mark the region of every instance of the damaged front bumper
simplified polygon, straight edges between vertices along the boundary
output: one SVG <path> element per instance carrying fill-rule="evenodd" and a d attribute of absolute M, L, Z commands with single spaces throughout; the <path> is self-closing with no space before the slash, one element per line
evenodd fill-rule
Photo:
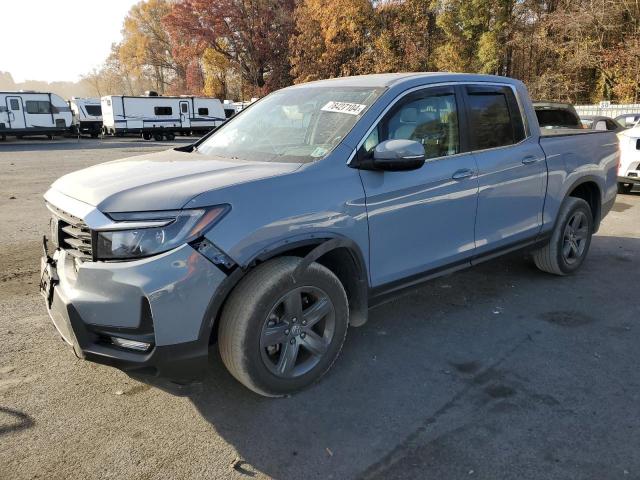
<path fill-rule="evenodd" d="M 62 249 L 58 249 L 50 256 L 46 251 L 42 257 L 40 290 L 46 300 L 47 308 L 51 320 L 65 342 L 71 346 L 78 357 L 91 361 L 116 367 L 129 373 L 157 376 L 181 382 L 197 379 L 202 376 L 206 367 L 213 322 L 221 301 L 217 301 L 225 289 L 227 275 L 196 249 L 186 244 L 176 249 L 150 258 L 127 262 L 79 262 Z"/>

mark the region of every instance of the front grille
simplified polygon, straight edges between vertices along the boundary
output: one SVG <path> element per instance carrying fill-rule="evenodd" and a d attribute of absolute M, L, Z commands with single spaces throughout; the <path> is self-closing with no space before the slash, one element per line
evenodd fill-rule
<path fill-rule="evenodd" d="M 92 238 L 91 231 L 87 225 L 81 219 L 71 215 L 50 204 L 48 206 L 52 212 L 51 227 L 51 234 L 56 245 L 64 250 L 69 254 L 82 260 L 92 260 Z"/>

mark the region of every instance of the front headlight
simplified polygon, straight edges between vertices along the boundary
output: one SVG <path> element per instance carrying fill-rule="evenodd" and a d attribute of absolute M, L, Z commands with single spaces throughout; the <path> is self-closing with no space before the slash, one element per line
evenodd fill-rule
<path fill-rule="evenodd" d="M 96 244 L 95 248 L 97 260 L 120 260 L 142 258 L 161 253 L 198 238 L 208 229 L 221 219 L 230 207 L 226 205 L 203 209 L 196 209 L 171 211 L 126 213 L 110 214 L 115 223 L 107 229 L 103 229 L 96 232 Z"/>

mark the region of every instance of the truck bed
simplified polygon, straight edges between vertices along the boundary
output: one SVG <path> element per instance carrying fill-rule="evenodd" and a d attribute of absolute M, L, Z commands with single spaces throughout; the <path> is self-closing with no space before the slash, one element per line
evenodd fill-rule
<path fill-rule="evenodd" d="M 568 136 L 579 135 L 600 134 L 607 133 L 607 131 L 600 130 L 584 129 L 555 128 L 540 128 L 540 133 L 541 137 L 555 137 Z"/>

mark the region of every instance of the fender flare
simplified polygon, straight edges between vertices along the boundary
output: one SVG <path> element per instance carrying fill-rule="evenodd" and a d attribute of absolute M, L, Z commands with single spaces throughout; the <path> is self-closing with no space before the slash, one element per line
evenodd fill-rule
<path fill-rule="evenodd" d="M 563 206 L 566 200 L 575 189 L 581 185 L 587 183 L 594 183 L 598 189 L 599 193 L 598 202 L 598 208 L 596 212 L 592 212 L 594 216 L 594 233 L 598 231 L 602 217 L 602 207 L 603 209 L 605 191 L 604 187 L 605 181 L 600 177 L 593 175 L 586 175 L 579 178 L 572 183 L 565 191 L 564 197 L 558 210 Z M 554 228 L 557 221 L 557 217 L 554 223 Z"/>

